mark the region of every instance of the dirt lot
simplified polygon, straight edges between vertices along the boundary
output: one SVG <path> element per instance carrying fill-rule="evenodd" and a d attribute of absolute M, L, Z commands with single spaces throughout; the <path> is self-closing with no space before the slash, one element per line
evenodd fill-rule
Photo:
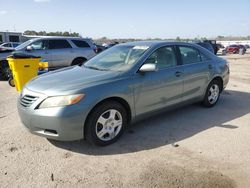
<path fill-rule="evenodd" d="M 48 141 L 47 139 L 32 135 L 22 127 L 17 113 L 16 104 L 17 94 L 14 89 L 8 86 L 6 82 L 0 80 L 0 187 L 121 187 L 226 187 L 250 187 L 250 54 L 242 56 L 234 55 L 226 57 L 230 60 L 231 74 L 230 83 L 223 93 L 217 106 L 210 109 L 204 108 L 197 104 L 163 114 L 158 115 L 137 124 L 123 135 L 117 143 L 103 148 L 90 146 L 85 141 L 65 142 Z"/>

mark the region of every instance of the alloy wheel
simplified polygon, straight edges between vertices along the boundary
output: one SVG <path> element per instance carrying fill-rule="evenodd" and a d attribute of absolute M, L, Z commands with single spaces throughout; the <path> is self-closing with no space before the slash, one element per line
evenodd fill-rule
<path fill-rule="evenodd" d="M 122 115 L 121 114 L 118 110 L 112 109 L 110 109 L 101 114 L 96 123 L 95 129 L 97 137 L 101 140 L 104 141 L 109 141 L 113 139 L 118 135 L 121 130 L 123 123 Z"/>
<path fill-rule="evenodd" d="M 208 100 L 211 105 L 212 104 L 216 103 L 216 102 L 218 99 L 220 91 L 219 86 L 217 84 L 213 84 L 213 86 L 212 84 L 209 90 L 208 96 Z"/>

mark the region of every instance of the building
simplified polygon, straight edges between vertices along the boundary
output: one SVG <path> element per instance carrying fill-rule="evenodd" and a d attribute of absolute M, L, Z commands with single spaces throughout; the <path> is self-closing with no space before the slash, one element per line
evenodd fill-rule
<path fill-rule="evenodd" d="M 0 43 L 7 42 L 23 42 L 23 37 L 21 32 L 0 32 Z"/>

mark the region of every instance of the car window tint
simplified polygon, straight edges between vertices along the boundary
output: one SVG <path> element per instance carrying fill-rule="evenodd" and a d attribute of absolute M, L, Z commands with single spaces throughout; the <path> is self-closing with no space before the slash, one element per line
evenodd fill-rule
<path fill-rule="evenodd" d="M 58 39 L 60 40 L 49 40 L 49 49 L 59 49 L 72 48 L 68 41 L 66 40 L 62 40 Z"/>
<path fill-rule="evenodd" d="M 11 44 L 9 43 L 7 43 L 2 46 L 4 47 L 11 47 Z"/>
<path fill-rule="evenodd" d="M 80 40 L 72 40 L 72 41 L 77 47 L 82 48 L 89 48 L 90 46 L 87 42 Z"/>
<path fill-rule="evenodd" d="M 31 46 L 33 50 L 43 50 L 47 49 L 47 42 L 44 40 L 41 40 L 37 41 L 29 45 Z"/>
<path fill-rule="evenodd" d="M 200 54 L 202 61 L 206 61 L 211 60 L 210 57 L 209 57 L 206 55 L 200 52 Z"/>
<path fill-rule="evenodd" d="M 20 44 L 16 43 L 14 43 L 12 44 L 14 48 L 18 46 Z"/>
<path fill-rule="evenodd" d="M 147 63 L 156 64 L 157 69 L 162 69 L 170 67 L 173 67 L 177 65 L 177 62 L 174 49 L 171 47 L 163 47 L 158 49 L 146 60 L 146 62 L 144 63 L 149 64 Z"/>
<path fill-rule="evenodd" d="M 187 47 L 181 46 L 179 47 L 180 51 L 183 64 L 188 64 L 197 63 L 202 61 L 199 51 L 191 47 Z"/>

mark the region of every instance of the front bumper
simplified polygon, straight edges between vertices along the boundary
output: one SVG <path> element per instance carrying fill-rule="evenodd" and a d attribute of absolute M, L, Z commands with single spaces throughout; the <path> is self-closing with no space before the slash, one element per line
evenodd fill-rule
<path fill-rule="evenodd" d="M 33 134 L 37 135 L 51 139 L 65 141 L 70 141 L 82 139 L 84 138 L 84 125 L 87 115 L 87 106 L 78 105 L 78 104 L 73 105 L 64 107 L 46 108 L 42 109 L 36 109 L 37 106 L 44 100 L 45 96 L 39 96 L 39 99 L 35 102 L 29 107 L 24 107 L 20 102 L 20 97 L 17 104 L 19 116 L 22 122 L 27 129 Z"/>

